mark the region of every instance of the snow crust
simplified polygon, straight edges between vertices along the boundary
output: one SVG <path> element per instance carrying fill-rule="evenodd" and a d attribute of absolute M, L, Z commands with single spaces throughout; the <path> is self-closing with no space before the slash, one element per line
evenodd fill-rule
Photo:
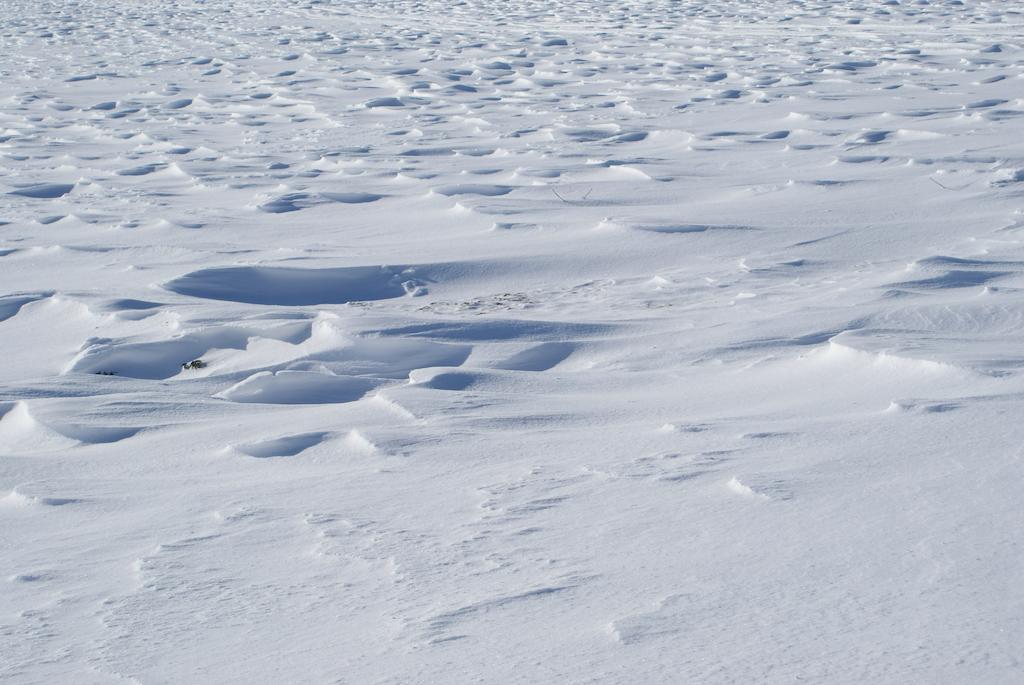
<path fill-rule="evenodd" d="M 8 0 L 0 17 L 0 677 L 4 683 L 1015 683 L 1024 681 L 1024 558 L 1020 544 L 1024 381 L 1024 11 L 1006 0 L 805 0 L 456 2 Z"/>

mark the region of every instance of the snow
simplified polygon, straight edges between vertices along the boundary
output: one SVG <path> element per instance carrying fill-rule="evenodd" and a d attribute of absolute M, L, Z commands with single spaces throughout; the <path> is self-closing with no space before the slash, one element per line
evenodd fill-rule
<path fill-rule="evenodd" d="M 0 507 L 0 680 L 6 682 L 673 683 L 1017 683 L 1024 677 L 1024 556 L 1021 545 L 1024 276 L 1024 13 L 1004 0 L 625 2 L 252 1 L 152 2 L 10 0 L 0 25 Z"/>

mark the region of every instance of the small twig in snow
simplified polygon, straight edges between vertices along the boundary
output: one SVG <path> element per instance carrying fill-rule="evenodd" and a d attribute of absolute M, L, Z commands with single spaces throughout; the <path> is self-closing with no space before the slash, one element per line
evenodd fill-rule
<path fill-rule="evenodd" d="M 582 197 L 580 200 L 569 200 L 564 197 L 553 187 L 551 189 L 555 196 L 564 203 L 572 205 L 573 204 L 579 204 L 585 202 L 589 197 L 592 192 L 593 188 L 588 189 L 586 193 Z"/>
<path fill-rule="evenodd" d="M 959 191 L 963 190 L 969 186 L 971 184 L 968 184 L 958 188 L 955 188 L 947 186 L 938 181 L 934 178 L 929 176 L 928 179 L 940 187 L 946 190 L 953 191 Z"/>

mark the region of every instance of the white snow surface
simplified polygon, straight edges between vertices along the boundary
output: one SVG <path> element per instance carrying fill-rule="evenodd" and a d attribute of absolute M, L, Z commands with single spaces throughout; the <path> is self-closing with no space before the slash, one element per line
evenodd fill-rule
<path fill-rule="evenodd" d="M 0 679 L 5 683 L 1024 683 L 1024 464 L 1024 6 L 1012 0 L 494 1 L 4 0 L 0 31 Z"/>

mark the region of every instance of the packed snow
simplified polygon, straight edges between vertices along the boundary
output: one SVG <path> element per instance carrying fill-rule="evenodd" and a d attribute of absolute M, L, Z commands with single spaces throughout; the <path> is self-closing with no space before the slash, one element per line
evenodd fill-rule
<path fill-rule="evenodd" d="M 1019 683 L 1024 681 L 1024 295 L 1024 6 L 1008 0 L 523 1 L 355 0 L 5 0 L 0 24 L 0 679 L 6 683 Z"/>

